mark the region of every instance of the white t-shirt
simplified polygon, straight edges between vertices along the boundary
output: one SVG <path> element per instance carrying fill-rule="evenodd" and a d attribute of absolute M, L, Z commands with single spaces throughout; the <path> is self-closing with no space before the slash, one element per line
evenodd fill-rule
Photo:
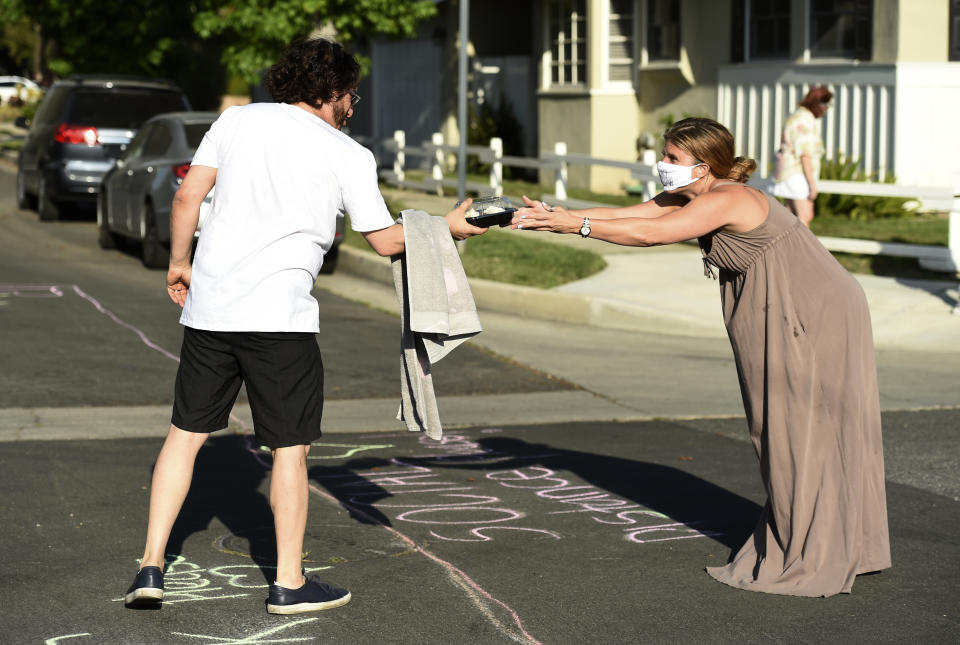
<path fill-rule="evenodd" d="M 315 115 L 295 106 L 281 103 L 259 103 L 226 109 L 206 134 L 193 159 L 193 165 L 217 168 L 215 196 L 197 247 L 190 286 L 180 323 L 194 328 L 215 331 L 319 332 L 319 305 L 310 293 L 324 258 L 333 243 L 337 218 L 349 212 L 352 229 L 362 232 L 378 230 L 394 224 L 377 186 L 376 164 L 371 152 Z"/>

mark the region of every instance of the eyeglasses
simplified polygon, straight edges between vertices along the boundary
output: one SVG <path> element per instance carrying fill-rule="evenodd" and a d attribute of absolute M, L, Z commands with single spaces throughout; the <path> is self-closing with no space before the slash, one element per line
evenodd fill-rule
<path fill-rule="evenodd" d="M 351 99 L 351 107 L 356 105 L 360 100 L 361 98 L 359 94 L 354 90 L 352 90 L 349 92 Z"/>

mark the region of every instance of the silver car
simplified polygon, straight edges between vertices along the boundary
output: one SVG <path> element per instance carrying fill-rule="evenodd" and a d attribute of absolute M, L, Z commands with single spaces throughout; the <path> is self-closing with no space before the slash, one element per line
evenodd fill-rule
<path fill-rule="evenodd" d="M 113 249 L 124 237 L 139 241 L 144 265 L 151 268 L 166 268 L 169 262 L 170 214 L 173 197 L 189 169 L 193 157 L 204 135 L 220 114 L 213 112 L 173 112 L 154 116 L 143 124 L 123 155 L 104 178 L 97 204 L 98 243 L 103 249 Z M 321 273 L 333 273 L 344 231 L 344 219 L 338 217 L 334 245 L 325 257 Z M 198 234 L 209 211 L 215 188 L 206 197 L 201 206 Z"/>

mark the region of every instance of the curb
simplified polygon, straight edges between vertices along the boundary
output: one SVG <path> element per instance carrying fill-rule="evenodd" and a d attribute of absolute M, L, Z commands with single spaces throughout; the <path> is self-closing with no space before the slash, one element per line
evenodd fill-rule
<path fill-rule="evenodd" d="M 696 318 L 609 299 L 576 294 L 563 293 L 469 277 L 469 283 L 478 309 L 548 321 L 631 331 L 726 339 L 725 328 L 707 324 Z M 394 288 L 393 276 L 389 258 L 342 245 L 339 252 L 338 270 Z"/>

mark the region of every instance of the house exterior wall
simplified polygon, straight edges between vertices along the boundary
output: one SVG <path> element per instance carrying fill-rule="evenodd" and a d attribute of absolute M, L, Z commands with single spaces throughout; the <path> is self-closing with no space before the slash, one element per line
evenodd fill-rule
<path fill-rule="evenodd" d="M 633 160 L 638 158 L 637 142 L 639 134 L 637 114 L 638 110 L 636 95 L 632 92 L 613 92 L 609 93 L 595 93 L 590 96 L 592 120 L 590 126 L 591 156 L 608 159 L 623 160 Z M 616 192 L 633 183 L 629 171 L 612 167 L 590 166 L 589 187 L 597 192 Z"/>
<path fill-rule="evenodd" d="M 960 129 L 947 127 L 952 106 L 960 105 L 960 63 L 948 63 L 948 0 L 873 0 L 872 59 L 864 61 L 812 58 L 808 42 L 811 27 L 806 11 L 811 0 L 791 1 L 791 45 L 788 59 L 731 64 L 732 0 L 681 0 L 681 44 L 679 61 L 647 63 L 643 54 L 645 0 L 635 0 L 634 75 L 632 86 L 615 90 L 604 84 L 607 41 L 602 25 L 607 18 L 608 0 L 587 0 L 589 81 L 574 99 L 561 88 L 549 88 L 543 77 L 549 70 L 542 65 L 538 102 L 540 151 L 551 151 L 555 141 L 567 141 L 569 151 L 622 160 L 637 159 L 636 136 L 647 133 L 655 136 L 654 150 L 659 150 L 664 123 L 688 115 L 712 116 L 731 128 L 737 138 L 739 153 L 755 156 L 764 175 L 770 173 L 783 122 L 812 84 L 828 84 L 837 97 L 822 124 L 828 159 L 843 155 L 861 160 L 866 171 L 880 175 L 893 172 L 900 183 L 927 184 L 951 183 L 960 189 L 960 164 L 947 152 L 960 148 Z M 623 183 L 621 173 L 570 166 L 570 186 L 606 191 Z M 538 39 L 545 35 L 544 11 L 539 11 Z M 919 167 L 917 158 L 931 159 Z"/>
<path fill-rule="evenodd" d="M 900 0 L 897 35 L 897 62 L 948 62 L 949 24 L 949 4 L 947 0 Z"/>
<path fill-rule="evenodd" d="M 538 121 L 540 125 L 540 151 L 553 152 L 555 143 L 561 141 L 566 142 L 569 153 L 591 154 L 591 99 L 589 93 L 567 94 L 557 95 L 538 101 Z M 585 166 L 571 166 L 568 171 L 568 182 L 571 187 L 587 187 L 589 183 L 589 173 Z M 553 171 L 541 171 L 540 176 L 541 182 L 553 182 L 555 177 Z"/>
<path fill-rule="evenodd" d="M 923 63 L 903 62 L 896 65 L 896 83 L 897 91 L 895 141 L 896 155 L 894 169 L 899 183 L 916 185 L 953 186 L 955 194 L 960 194 L 960 165 L 956 152 L 960 147 L 960 127 L 955 126 L 957 107 L 960 103 L 960 63 Z"/>

